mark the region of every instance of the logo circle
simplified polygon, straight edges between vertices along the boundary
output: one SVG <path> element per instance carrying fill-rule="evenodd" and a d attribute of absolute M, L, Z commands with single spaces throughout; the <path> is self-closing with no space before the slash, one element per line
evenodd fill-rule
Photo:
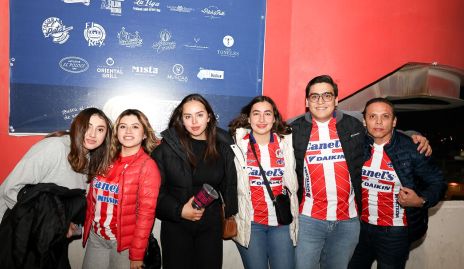
<path fill-rule="evenodd" d="M 183 74 L 184 70 L 184 67 L 180 64 L 175 64 L 172 69 L 172 71 L 175 75 L 179 76 Z"/>
<path fill-rule="evenodd" d="M 233 46 L 234 44 L 234 38 L 232 36 L 228 35 L 226 35 L 225 37 L 224 35 L 223 42 L 224 46 L 228 47 L 229 48 Z"/>
<path fill-rule="evenodd" d="M 170 32 L 166 30 L 162 30 L 160 33 L 160 39 L 165 42 L 168 42 L 171 38 L 172 36 Z"/>
<path fill-rule="evenodd" d="M 113 58 L 110 57 L 106 59 L 106 64 L 109 66 L 113 66 L 115 62 L 114 62 Z"/>

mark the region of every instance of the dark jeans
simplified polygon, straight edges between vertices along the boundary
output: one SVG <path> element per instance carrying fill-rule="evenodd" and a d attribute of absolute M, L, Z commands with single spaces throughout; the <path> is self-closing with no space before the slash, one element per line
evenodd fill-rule
<path fill-rule="evenodd" d="M 409 255 L 409 250 L 410 244 L 408 238 L 408 231 L 407 227 L 393 226 L 379 226 L 361 222 L 361 231 L 359 241 L 348 268 L 353 269 L 370 269 L 374 260 L 377 260 L 377 269 L 402 269 L 404 268 Z"/>

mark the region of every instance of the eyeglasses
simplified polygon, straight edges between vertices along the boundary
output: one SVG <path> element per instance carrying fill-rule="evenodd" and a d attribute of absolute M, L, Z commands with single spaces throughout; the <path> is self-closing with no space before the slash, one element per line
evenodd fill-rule
<path fill-rule="evenodd" d="M 315 103 L 319 101 L 321 97 L 324 102 L 329 102 L 333 100 L 334 94 L 330 92 L 326 92 L 321 94 L 313 93 L 308 96 L 309 101 Z"/>

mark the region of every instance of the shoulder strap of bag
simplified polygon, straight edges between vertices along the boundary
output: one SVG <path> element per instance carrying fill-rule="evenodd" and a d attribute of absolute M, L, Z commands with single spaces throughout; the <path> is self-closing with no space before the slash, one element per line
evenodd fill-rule
<path fill-rule="evenodd" d="M 265 172 L 261 165 L 256 153 L 255 147 L 255 143 L 254 143 L 250 141 L 250 145 L 255 158 L 257 160 L 263 180 L 265 184 L 266 188 L 273 203 L 275 203 L 275 197 L 270 187 L 270 185 L 265 173 Z"/>

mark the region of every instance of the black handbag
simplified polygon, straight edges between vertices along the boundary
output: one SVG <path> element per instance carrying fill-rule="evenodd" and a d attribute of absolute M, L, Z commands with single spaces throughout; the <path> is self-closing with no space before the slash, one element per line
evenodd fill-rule
<path fill-rule="evenodd" d="M 291 213 L 291 208 L 290 199 L 289 195 L 291 194 L 289 190 L 284 185 L 283 193 L 278 195 L 275 197 L 270 187 L 269 181 L 267 179 L 266 174 L 261 165 L 259 160 L 258 160 L 254 144 L 256 143 L 251 143 L 252 152 L 258 163 L 263 180 L 265 184 L 267 190 L 275 208 L 277 220 L 279 224 L 284 225 L 288 225 L 293 221 L 293 217 Z"/>
<path fill-rule="evenodd" d="M 161 251 L 156 238 L 154 236 L 151 232 L 148 239 L 148 243 L 143 262 L 143 268 L 146 269 L 160 269 L 161 267 Z"/>

